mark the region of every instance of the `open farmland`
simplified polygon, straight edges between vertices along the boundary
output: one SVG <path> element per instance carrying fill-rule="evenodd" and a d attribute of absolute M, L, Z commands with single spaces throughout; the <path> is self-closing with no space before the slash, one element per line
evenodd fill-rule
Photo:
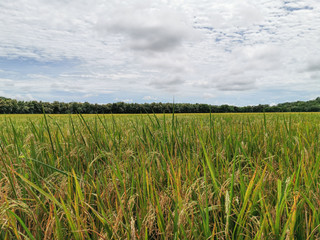
<path fill-rule="evenodd" d="M 320 174 L 320 113 L 284 114 L 215 114 L 133 115 L 0 115 L 0 239 L 190 239 L 319 239 L 320 209 Z"/>

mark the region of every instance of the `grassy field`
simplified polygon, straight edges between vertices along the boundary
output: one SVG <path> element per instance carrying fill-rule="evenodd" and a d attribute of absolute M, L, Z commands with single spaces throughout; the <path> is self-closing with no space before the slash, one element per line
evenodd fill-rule
<path fill-rule="evenodd" d="M 280 114 L 231 114 L 127 115 L 45 115 L 0 115 L 0 239 L 202 239 L 320 239 L 320 173 L 320 114 L 313 113 L 295 114 Z"/>

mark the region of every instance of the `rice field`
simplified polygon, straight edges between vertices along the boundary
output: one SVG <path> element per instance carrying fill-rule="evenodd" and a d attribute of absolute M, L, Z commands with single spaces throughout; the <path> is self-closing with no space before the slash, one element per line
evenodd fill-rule
<path fill-rule="evenodd" d="M 272 114 L 187 114 L 133 115 L 0 115 L 0 239 L 141 239 L 320 239 L 320 141 L 320 113 Z"/>

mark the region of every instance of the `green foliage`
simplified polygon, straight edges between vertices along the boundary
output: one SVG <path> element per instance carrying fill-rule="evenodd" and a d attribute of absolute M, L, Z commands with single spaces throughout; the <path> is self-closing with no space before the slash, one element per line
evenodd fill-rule
<path fill-rule="evenodd" d="M 134 103 L 126 103 L 122 102 L 103 104 L 91 104 L 87 102 L 82 103 L 76 102 L 67 103 L 55 101 L 53 103 L 33 101 L 19 101 L 6 98 L 0 97 L 0 114 L 39 114 L 43 113 L 43 110 L 48 114 L 107 114 L 111 113 L 116 114 L 130 113 L 132 114 L 149 113 L 173 113 L 173 108 L 172 103 L 146 103 L 142 104 Z M 215 106 L 216 105 L 203 104 L 175 103 L 175 112 L 178 113 L 243 113 L 252 112 L 320 112 L 320 98 L 304 102 L 300 101 L 296 102 L 279 104 L 275 106 L 263 105 L 239 107 L 227 105 Z"/>

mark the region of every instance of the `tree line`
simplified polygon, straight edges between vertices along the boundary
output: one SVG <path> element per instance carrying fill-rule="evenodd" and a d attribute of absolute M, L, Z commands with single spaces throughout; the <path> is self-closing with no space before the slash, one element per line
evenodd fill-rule
<path fill-rule="evenodd" d="M 93 104 L 86 102 L 82 103 L 78 102 L 72 102 L 68 103 L 55 101 L 51 103 L 50 102 L 34 101 L 20 101 L 8 98 L 0 97 L 0 114 L 37 114 L 45 112 L 51 114 L 73 114 L 77 113 L 86 114 L 106 114 L 111 113 L 115 114 L 124 113 L 172 113 L 173 111 L 176 113 L 238 113 L 261 112 L 320 112 L 320 97 L 313 100 L 307 101 L 288 102 L 279 104 L 272 106 L 265 104 L 266 105 L 247 106 L 241 107 L 229 105 L 219 105 L 221 106 L 195 103 L 197 104 L 185 103 L 145 103 L 141 104 L 137 103 L 129 103 L 121 102 L 102 104 Z"/>

